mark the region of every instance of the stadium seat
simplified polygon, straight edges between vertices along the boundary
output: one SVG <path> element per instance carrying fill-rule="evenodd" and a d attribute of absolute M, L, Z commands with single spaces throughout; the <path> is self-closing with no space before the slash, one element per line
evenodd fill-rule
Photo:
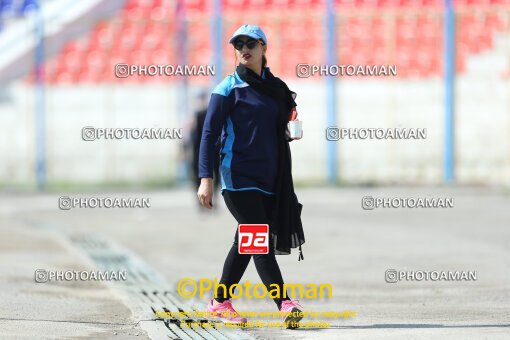
<path fill-rule="evenodd" d="M 397 64 L 399 77 L 431 77 L 441 75 L 443 71 L 443 0 L 335 0 L 334 5 L 338 9 L 337 22 L 337 59 L 344 64 Z M 80 82 L 85 81 L 120 81 L 112 75 L 114 64 L 124 62 L 162 64 L 178 63 L 181 36 L 175 16 L 176 3 L 170 0 L 128 0 L 115 18 L 99 22 L 86 37 L 74 40 L 64 46 L 57 56 L 48 61 L 46 69 L 48 81 Z M 270 64 L 284 76 L 296 77 L 295 63 L 318 63 L 324 61 L 325 53 L 324 0 L 222 0 L 224 14 L 223 29 L 223 42 L 227 41 L 234 30 L 244 23 L 257 23 L 263 28 L 270 42 L 268 53 Z M 508 15 L 502 15 L 497 6 L 510 5 L 510 0 L 455 0 L 455 5 L 463 8 L 471 6 L 477 10 L 462 11 L 457 14 L 457 45 L 456 68 L 458 72 L 465 72 L 467 57 L 492 48 L 495 34 L 509 29 Z M 187 15 L 187 62 L 196 65 L 208 64 L 212 62 L 210 0 L 184 0 L 183 8 Z M 0 0 L 0 18 L 12 17 L 16 13 L 24 13 L 34 4 L 34 0 Z M 225 69 L 233 71 L 234 55 L 231 46 L 223 45 Z M 131 79 L 124 82 L 161 81 L 152 79 Z M 171 77 L 163 81 L 175 81 Z M 427 6 L 427 11 L 418 9 Z"/>
<path fill-rule="evenodd" d="M 184 6 L 187 13 L 191 14 L 195 14 L 206 13 L 207 9 L 208 9 L 207 5 L 208 5 L 206 1 L 204 0 L 183 0 L 184 2 Z"/>

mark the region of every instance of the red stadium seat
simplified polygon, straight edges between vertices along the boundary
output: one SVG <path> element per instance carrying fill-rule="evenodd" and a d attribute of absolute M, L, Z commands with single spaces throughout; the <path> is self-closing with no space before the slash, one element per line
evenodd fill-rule
<path fill-rule="evenodd" d="M 115 34 L 114 30 L 110 27 L 97 29 L 92 32 L 90 42 L 88 48 L 89 51 L 95 50 L 104 51 L 111 49 L 114 40 Z"/>
<path fill-rule="evenodd" d="M 176 58 L 176 54 L 173 49 L 160 49 L 156 50 L 150 54 L 150 63 L 153 64 L 176 64 L 177 62 Z"/>
<path fill-rule="evenodd" d="M 500 31 L 504 30 L 506 26 L 503 18 L 500 13 L 487 13 L 485 19 L 485 25 L 486 29 L 490 32 L 491 35 L 499 31 Z M 507 15 L 506 18 L 508 18 Z"/>
<path fill-rule="evenodd" d="M 400 0 L 399 2 L 399 6 L 402 7 L 417 7 L 422 6 L 422 0 Z"/>
<path fill-rule="evenodd" d="M 167 21 L 171 20 L 174 14 L 172 10 L 174 9 L 169 6 L 156 6 L 152 8 L 151 7 L 148 18 L 152 21 L 157 21 L 155 22 L 163 21 Z"/>
<path fill-rule="evenodd" d="M 356 2 L 356 0 L 335 0 L 334 3 L 335 8 L 341 8 L 350 7 L 354 7 Z"/>
<path fill-rule="evenodd" d="M 127 61 L 128 64 L 146 65 L 150 64 L 151 59 L 150 56 L 150 52 L 145 50 L 133 50 L 129 55 Z"/>
<path fill-rule="evenodd" d="M 284 10 L 292 6 L 293 2 L 293 0 L 272 0 L 270 4 L 267 6 L 269 7 L 276 10 Z"/>
<path fill-rule="evenodd" d="M 180 0 L 184 2 L 184 6 L 187 13 L 192 14 L 201 13 L 205 13 L 208 8 L 207 9 L 207 4 L 205 0 Z"/>
<path fill-rule="evenodd" d="M 165 33 L 167 25 L 163 23 L 156 23 L 152 22 L 147 24 L 144 31 L 139 40 L 138 48 L 143 49 L 150 51 L 161 48 L 165 47 L 169 40 L 169 35 Z"/>
<path fill-rule="evenodd" d="M 322 30 L 319 23 L 316 22 L 312 19 L 306 19 L 301 21 L 294 24 L 291 30 L 284 30 L 281 32 L 282 44 L 287 45 L 288 43 L 288 49 L 308 47 L 309 48 L 313 48 L 319 42 L 322 36 Z"/>
<path fill-rule="evenodd" d="M 103 74 L 103 68 L 99 67 L 90 67 L 88 68 L 83 68 L 77 73 L 76 77 L 76 81 L 79 83 L 97 83 L 101 82 Z"/>
<path fill-rule="evenodd" d="M 269 8 L 270 6 L 271 5 L 269 0 L 248 0 L 248 7 L 253 10 L 265 10 Z"/>
<path fill-rule="evenodd" d="M 223 0 L 223 3 L 222 3 L 224 11 L 237 11 L 242 10 L 242 9 L 247 7 L 248 5 L 248 0 Z"/>
<path fill-rule="evenodd" d="M 319 8 L 321 6 L 323 6 L 323 0 L 294 0 L 290 5 L 295 8 L 301 9 L 306 8 L 307 10 Z"/>
<path fill-rule="evenodd" d="M 465 72 L 466 68 L 466 58 L 465 58 L 460 57 L 456 58 L 456 71 L 457 73 L 461 73 Z"/>
<path fill-rule="evenodd" d="M 98 51 L 88 51 L 85 55 L 83 68 L 84 67 L 89 68 L 101 68 L 104 66 L 105 60 L 105 54 Z"/>
<path fill-rule="evenodd" d="M 59 66 L 59 59 L 57 58 L 51 58 L 44 64 L 43 69 L 43 77 L 44 81 L 51 83 L 55 83 L 58 70 Z M 33 70 L 30 74 L 32 82 L 34 79 L 33 78 L 34 74 Z"/>
<path fill-rule="evenodd" d="M 435 7 L 439 8 L 444 6 L 444 0 L 422 0 L 422 6 L 427 7 Z"/>
<path fill-rule="evenodd" d="M 399 77 L 431 77 L 443 74 L 443 0 L 334 0 L 337 11 L 337 61 L 346 64 L 397 64 Z M 183 33 L 179 31 L 176 10 L 177 2 L 172 0 L 128 0 L 115 18 L 99 22 L 88 35 L 65 44 L 59 54 L 45 64 L 45 77 L 50 82 L 113 82 L 176 81 L 173 77 L 162 79 L 149 78 L 127 79 L 118 79 L 113 76 L 115 63 L 172 64 L 178 63 L 180 44 Z M 320 63 L 324 61 L 325 53 L 324 0 L 222 0 L 224 13 L 223 28 L 223 46 L 225 67 L 230 71 L 235 66 L 233 48 L 225 43 L 236 28 L 245 23 L 259 24 L 269 39 L 268 57 L 270 66 L 283 75 L 296 77 L 295 63 Z M 495 35 L 509 30 L 509 17 L 500 9 L 505 5 L 510 5 L 510 0 L 455 0 L 455 6 L 463 9 L 457 12 L 456 39 L 456 68 L 458 72 L 465 72 L 468 58 L 472 55 L 492 48 Z M 184 10 L 186 14 L 188 63 L 200 65 L 212 63 L 211 18 L 210 13 L 212 1 L 203 0 L 183 0 Z M 211 81 L 206 77 L 198 77 L 189 80 L 200 82 Z"/>
<path fill-rule="evenodd" d="M 73 76 L 72 72 L 71 72 L 64 70 L 59 70 L 56 75 L 55 78 L 55 82 L 61 84 L 69 84 L 77 82 L 77 78 Z"/>
<path fill-rule="evenodd" d="M 402 5 L 400 0 L 378 0 L 377 2 L 376 0 L 376 5 L 380 7 L 397 7 Z"/>

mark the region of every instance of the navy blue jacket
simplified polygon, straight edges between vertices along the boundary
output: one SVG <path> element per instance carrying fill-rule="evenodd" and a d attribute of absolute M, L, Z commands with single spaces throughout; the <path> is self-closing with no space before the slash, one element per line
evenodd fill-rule
<path fill-rule="evenodd" d="M 244 81 L 234 72 L 215 87 L 211 96 L 205 120 L 200 144 L 198 178 L 213 177 L 214 153 L 216 143 L 221 133 L 220 168 L 222 190 L 258 190 L 267 194 L 274 194 L 275 184 L 278 168 L 278 103 L 271 97 L 257 91 Z"/>

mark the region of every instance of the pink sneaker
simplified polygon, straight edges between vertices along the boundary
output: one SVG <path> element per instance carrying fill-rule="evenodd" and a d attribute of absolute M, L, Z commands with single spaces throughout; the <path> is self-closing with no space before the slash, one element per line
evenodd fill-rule
<path fill-rule="evenodd" d="M 298 302 L 298 300 L 283 300 L 281 304 L 280 312 L 286 313 L 285 314 L 283 323 L 286 328 L 297 328 L 300 326 L 297 324 L 303 317 L 303 308 Z"/>
<path fill-rule="evenodd" d="M 241 316 L 236 312 L 229 298 L 221 303 L 219 303 L 213 299 L 211 299 L 207 306 L 207 310 L 216 317 L 219 317 L 222 322 L 227 323 L 236 323 L 234 324 L 242 323 L 246 323 L 247 319 Z"/>

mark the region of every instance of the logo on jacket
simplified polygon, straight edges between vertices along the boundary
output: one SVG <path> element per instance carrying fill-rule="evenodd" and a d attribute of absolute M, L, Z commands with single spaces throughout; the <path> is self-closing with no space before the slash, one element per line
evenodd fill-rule
<path fill-rule="evenodd" d="M 239 254 L 269 254 L 269 224 L 239 224 L 238 228 L 238 248 Z"/>

